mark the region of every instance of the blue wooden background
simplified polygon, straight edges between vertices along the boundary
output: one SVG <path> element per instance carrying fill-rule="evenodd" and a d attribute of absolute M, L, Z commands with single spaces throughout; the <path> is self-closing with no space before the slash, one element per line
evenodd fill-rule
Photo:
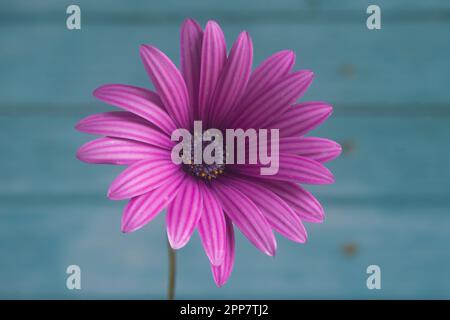
<path fill-rule="evenodd" d="M 258 252 L 239 234 L 237 240 L 236 264 L 231 280 L 223 289 L 215 287 L 197 235 L 179 254 L 178 298 L 450 298 L 450 138 L 450 1 L 446 0 L 349 0 L 343 1 L 307 0 L 237 0 L 215 1 L 209 0 L 121 1 L 1 0 L 0 8 L 0 298 L 165 298 L 167 270 L 166 240 L 163 214 L 139 232 L 127 235 L 120 233 L 120 216 L 124 203 L 107 200 L 105 195 L 109 184 L 122 168 L 87 165 L 75 160 L 76 148 L 91 138 L 73 130 L 74 124 L 83 116 L 113 108 L 94 100 L 91 90 L 104 83 L 123 83 L 150 86 L 137 52 L 140 43 L 152 43 L 178 62 L 179 27 L 185 17 L 194 17 L 203 24 L 209 19 L 217 19 L 224 29 L 229 45 L 242 29 L 248 30 L 253 38 L 256 64 L 275 51 L 292 48 L 297 54 L 297 67 L 312 69 L 316 74 L 315 81 L 305 99 L 327 100 L 335 106 L 334 116 L 314 134 L 335 139 L 344 146 L 344 155 L 330 165 L 336 176 L 336 185 L 311 189 L 323 203 L 326 210 L 326 221 L 320 225 L 308 225 L 309 243 L 300 246 L 280 238 L 276 258 L 270 258 Z M 68 291 L 65 286 L 65 268 L 71 264 L 81 265 L 82 273 L 82 291 Z M 382 11 L 382 30 L 370 32 L 365 25 L 367 5 L 380 4 Z M 82 31 L 66 30 L 66 7 L 71 4 L 79 4 L 82 11 Z M 382 290 L 366 289 L 366 267 L 373 263 L 382 268 Z"/>

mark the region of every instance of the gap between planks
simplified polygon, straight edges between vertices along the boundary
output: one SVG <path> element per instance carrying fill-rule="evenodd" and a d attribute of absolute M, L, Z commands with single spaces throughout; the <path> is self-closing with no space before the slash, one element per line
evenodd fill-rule
<path fill-rule="evenodd" d="M 129 26 L 146 26 L 178 24 L 188 16 L 193 16 L 199 20 L 207 20 L 212 17 L 224 23 L 264 24 L 273 23 L 283 24 L 287 23 L 310 24 L 336 24 L 361 23 L 366 16 L 357 10 L 328 10 L 321 12 L 317 12 L 313 9 L 307 10 L 271 10 L 270 12 L 262 10 L 252 10 L 252 12 L 239 11 L 189 10 L 181 12 L 145 12 L 111 13 L 90 10 L 88 14 L 88 24 L 92 26 L 124 25 Z M 445 8 L 436 8 L 434 9 L 406 10 L 394 12 L 383 12 L 383 23 L 393 24 L 414 23 L 446 22 L 450 21 L 450 10 Z M 19 12 L 0 12 L 0 26 L 23 25 L 35 26 L 44 24 L 49 25 L 62 24 L 59 11 L 45 13 Z"/>
<path fill-rule="evenodd" d="M 432 103 L 430 104 L 419 104 L 412 106 L 409 104 L 395 104 L 391 105 L 387 104 L 367 104 L 363 105 L 341 104 L 333 104 L 335 117 L 381 117 L 420 118 L 435 118 L 450 117 L 450 103 Z M 93 102 L 92 104 L 51 104 L 53 103 L 43 104 L 0 103 L 0 116 L 15 117 L 46 116 L 54 117 L 77 116 L 75 115 L 84 116 L 96 110 L 97 112 L 110 111 L 101 106 L 96 109 L 97 103 Z"/>
<path fill-rule="evenodd" d="M 325 207 L 348 206 L 357 206 L 364 207 L 376 205 L 383 207 L 405 208 L 430 207 L 431 202 L 434 208 L 442 207 L 446 208 L 450 207 L 450 194 L 441 193 L 443 194 L 396 194 L 365 196 L 334 196 L 317 194 L 317 197 Z M 81 201 L 86 204 L 106 205 L 110 202 L 103 193 L 85 193 L 55 194 L 22 193 L 18 194 L 0 194 L 0 203 L 9 207 L 20 206 L 33 206 L 51 203 L 52 205 L 78 203 Z M 125 201 L 120 202 L 125 204 Z"/>

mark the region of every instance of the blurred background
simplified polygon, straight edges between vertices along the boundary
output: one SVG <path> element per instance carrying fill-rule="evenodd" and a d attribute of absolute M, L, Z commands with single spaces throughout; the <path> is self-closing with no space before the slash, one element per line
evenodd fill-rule
<path fill-rule="evenodd" d="M 224 29 L 229 48 L 241 29 L 249 31 L 254 43 L 254 66 L 279 49 L 293 49 L 297 55 L 296 68 L 312 69 L 316 74 L 314 83 L 303 100 L 325 100 L 334 106 L 333 117 L 312 134 L 337 140 L 343 147 L 343 155 L 329 165 L 336 177 L 335 185 L 310 188 L 323 204 L 326 211 L 326 222 L 318 225 L 308 224 L 309 240 L 305 246 L 278 237 L 278 255 L 271 259 L 253 248 L 240 233 L 237 237 L 236 265 L 230 280 L 223 288 L 216 288 L 197 233 L 185 248 L 178 252 L 177 298 L 267 298 L 271 299 L 348 298 L 450 298 L 450 147 L 450 0 L 349 0 L 343 1 L 307 0 L 237 0 L 215 1 L 209 0 L 121 1 L 1 0 L 0 8 L 0 298 L 58 298 L 69 299 L 112 298 L 165 299 L 167 283 L 167 253 L 164 214 L 138 232 L 125 235 L 120 232 L 120 216 L 125 202 L 111 202 L 105 197 L 108 186 L 122 167 L 85 165 L 74 158 L 76 149 L 91 138 L 72 129 L 78 120 L 90 114 L 115 109 L 94 99 L 91 93 L 97 86 L 107 83 L 122 83 L 151 87 L 138 55 L 139 44 L 147 43 L 157 46 L 179 63 L 179 28 L 185 17 L 193 17 L 203 25 L 210 19 L 217 20 Z M 72 264 L 81 266 L 82 290 L 69 291 L 66 287 L 66 267 Z M 81 7 L 82 30 L 67 30 L 66 9 L 72 3 Z M 382 30 L 368 30 L 366 8 L 371 4 L 380 5 L 382 13 Z M 368 290 L 366 268 L 373 263 L 381 267 L 382 290 Z"/>

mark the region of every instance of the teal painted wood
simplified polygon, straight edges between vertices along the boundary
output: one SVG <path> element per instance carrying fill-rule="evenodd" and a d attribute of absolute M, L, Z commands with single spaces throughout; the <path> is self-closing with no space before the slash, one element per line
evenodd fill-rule
<path fill-rule="evenodd" d="M 383 298 L 450 298 L 450 278 L 448 272 L 450 261 L 446 245 L 450 240 L 450 217 L 446 208 L 415 206 L 404 207 L 380 204 L 376 207 L 348 205 L 337 206 L 327 202 L 327 221 L 321 225 L 308 225 L 309 241 L 305 246 L 279 238 L 277 255 L 273 258 L 265 256 L 253 247 L 238 233 L 236 263 L 230 283 L 218 290 L 211 279 L 207 258 L 203 252 L 197 235 L 178 253 L 179 271 L 177 282 L 179 298 Z M 0 240 L 2 257 L 0 297 L 17 298 L 165 298 L 167 259 L 164 214 L 140 231 L 125 235 L 120 233 L 120 203 L 102 201 L 88 204 L 74 200 L 65 202 L 36 205 L 23 202 L 0 208 Z M 82 270 L 82 290 L 76 293 L 65 289 L 65 268 L 71 264 L 78 264 Z M 366 286 L 366 267 L 377 263 L 382 269 L 382 291 L 368 290 Z"/>
<path fill-rule="evenodd" d="M 362 23 L 341 25 L 309 25 L 287 24 L 248 26 L 255 48 L 255 65 L 278 50 L 293 49 L 297 54 L 297 68 L 311 69 L 316 73 L 315 81 L 305 98 L 325 100 L 337 106 L 350 107 L 358 112 L 366 107 L 373 113 L 380 109 L 397 110 L 400 106 L 427 114 L 437 112 L 449 114 L 450 92 L 447 88 L 450 80 L 450 73 L 446 72 L 450 50 L 450 42 L 442 41 L 450 32 L 450 22 L 421 25 L 393 25 L 381 32 L 369 32 Z M 149 43 L 161 48 L 177 63 L 179 59 L 179 23 L 168 26 L 150 27 L 146 26 L 134 27 L 88 26 L 80 32 L 67 31 L 64 26 L 4 26 L 3 49 L 0 54 L 0 83 L 1 103 L 0 112 L 6 108 L 8 112 L 20 112 L 22 106 L 30 113 L 49 108 L 60 110 L 68 107 L 77 108 L 79 104 L 92 104 L 91 92 L 98 86 L 105 83 L 125 83 L 151 87 L 140 60 L 138 50 L 140 44 Z M 240 31 L 247 26 L 225 25 L 229 46 Z M 410 34 L 414 34 L 415 41 L 410 40 Z"/>
<path fill-rule="evenodd" d="M 313 188 L 319 195 L 346 199 L 371 198 L 378 202 L 378 197 L 408 196 L 426 201 L 428 196 L 444 199 L 449 198 L 450 182 L 450 162 L 441 160 L 450 158 L 450 148 L 438 148 L 447 144 L 450 133 L 449 119 L 392 118 L 338 117 L 338 109 L 335 115 L 313 134 L 334 139 L 344 144 L 346 151 L 342 157 L 328 165 L 336 176 L 337 184 Z M 62 117 L 32 116 L 34 117 L 0 117 L 0 126 L 6 134 L 0 135 L 0 150 L 7 150 L 6 154 L 0 158 L 0 166 L 3 170 L 0 192 L 3 199 L 13 196 L 14 200 L 22 194 L 34 197 L 33 193 L 45 197 L 77 195 L 83 196 L 92 195 L 103 198 L 110 183 L 122 168 L 103 165 L 90 165 L 79 162 L 75 157 L 75 152 L 83 143 L 96 137 L 75 131 L 73 127 L 80 117 L 76 116 Z M 93 108 L 92 113 L 101 111 Z"/>
<path fill-rule="evenodd" d="M 330 0 L 248 0 L 244 1 L 236 0 L 221 1 L 197 0 L 182 1 L 178 0 L 153 1 L 145 0 L 135 0 L 126 2 L 119 0 L 99 0 L 95 1 L 79 0 L 75 2 L 87 11 L 110 13 L 127 14 L 131 13 L 138 14 L 160 15 L 158 21 L 169 18 L 170 14 L 183 15 L 198 15 L 218 13 L 229 13 L 228 18 L 232 19 L 244 13 L 248 16 L 260 16 L 264 13 L 269 13 L 276 18 L 279 11 L 290 17 L 291 13 L 298 13 L 304 11 L 311 13 L 324 13 L 330 15 L 340 14 L 350 11 L 364 11 L 371 4 L 376 4 L 370 0 L 349 0 L 337 2 Z M 38 14 L 44 14 L 45 19 L 50 15 L 57 15 L 60 10 L 63 10 L 70 4 L 56 0 L 42 0 L 38 2 L 30 2 L 26 0 L 4 0 L 0 5 L 1 11 L 6 13 L 10 12 Z M 425 2 L 418 0 L 377 0 L 376 2 L 388 15 L 392 12 L 426 12 L 432 10 L 438 11 L 450 9 L 450 3 L 445 0 L 430 0 Z"/>
<path fill-rule="evenodd" d="M 81 164 L 74 156 L 76 148 L 90 138 L 74 131 L 73 126 L 81 116 L 110 109 L 92 98 L 91 93 L 96 86 L 109 82 L 150 86 L 138 56 L 138 45 L 144 42 L 158 46 L 178 62 L 178 28 L 185 17 L 192 16 L 204 23 L 210 18 L 218 20 L 224 27 L 229 46 L 240 30 L 250 30 L 255 46 L 255 64 L 275 51 L 290 48 L 297 52 L 297 67 L 313 69 L 317 79 L 304 99 L 324 99 L 335 106 L 335 116 L 314 133 L 343 142 L 346 153 L 331 166 L 338 181 L 332 186 L 310 188 L 324 203 L 328 218 L 324 224 L 308 226 L 310 242 L 306 245 L 296 245 L 280 238 L 278 255 L 275 259 L 262 256 L 239 234 L 236 268 L 229 284 L 220 290 L 214 287 L 207 262 L 197 237 L 180 253 L 179 298 L 448 298 L 450 257 L 448 253 L 450 198 L 448 193 L 450 173 L 448 141 L 450 126 L 449 60 L 450 44 L 447 39 L 450 29 L 448 0 L 415 1 L 376 1 L 382 7 L 383 27 L 382 31 L 370 32 L 365 27 L 365 10 L 370 1 L 280 0 L 216 1 L 199 0 L 181 1 L 79 1 L 83 14 L 83 28 L 81 32 L 65 30 L 65 2 L 53 0 L 31 1 L 5 0 L 0 3 L 1 49 L 0 53 L 0 294 L 1 298 L 130 298 L 164 298 L 167 265 L 163 215 L 139 232 L 124 236 L 119 230 L 123 202 L 108 201 L 105 196 L 108 185 L 121 168 Z M 83 269 L 83 289 L 80 293 L 65 290 L 65 267 L 75 263 Z M 370 263 L 382 266 L 383 291 L 367 291 L 365 269 Z"/>

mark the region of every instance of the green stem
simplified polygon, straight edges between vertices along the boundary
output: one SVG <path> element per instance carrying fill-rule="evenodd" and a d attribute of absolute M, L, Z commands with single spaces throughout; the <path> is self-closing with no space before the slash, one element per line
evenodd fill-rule
<path fill-rule="evenodd" d="M 175 293 L 176 273 L 176 255 L 175 250 L 172 249 L 169 243 L 168 244 L 168 249 L 169 267 L 168 282 L 167 299 L 172 301 L 175 297 Z"/>

